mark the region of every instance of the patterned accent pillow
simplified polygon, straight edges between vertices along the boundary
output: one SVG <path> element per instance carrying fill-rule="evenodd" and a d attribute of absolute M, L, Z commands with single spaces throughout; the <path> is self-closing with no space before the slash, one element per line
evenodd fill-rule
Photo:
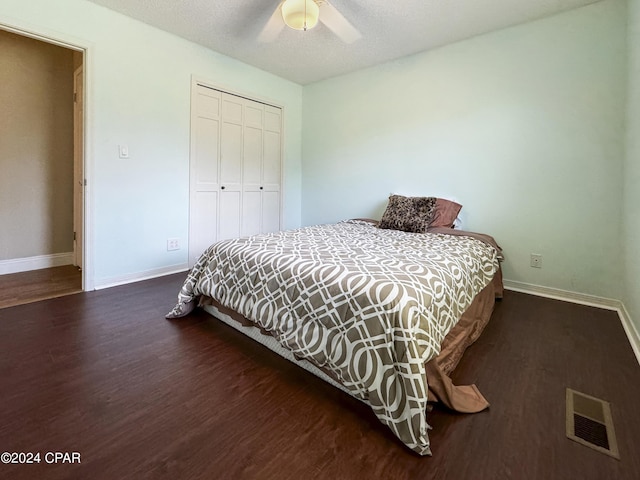
<path fill-rule="evenodd" d="M 399 230 L 416 233 L 426 233 L 435 209 L 436 201 L 436 197 L 406 197 L 398 195 L 391 195 L 386 209 L 379 224 L 379 228 Z"/>

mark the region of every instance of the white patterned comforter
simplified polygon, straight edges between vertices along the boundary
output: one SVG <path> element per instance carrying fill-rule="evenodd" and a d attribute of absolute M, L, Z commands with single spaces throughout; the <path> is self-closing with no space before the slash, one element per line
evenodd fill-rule
<path fill-rule="evenodd" d="M 202 295 L 210 297 L 269 331 L 285 347 L 323 369 L 327 370 L 355 395 L 368 403 L 382 423 L 386 424 L 403 443 L 420 454 L 430 454 L 426 415 L 427 397 L 426 362 L 438 355 L 442 341 L 479 292 L 489 283 L 498 268 L 497 249 L 471 237 L 436 234 L 416 234 L 378 228 L 369 222 L 350 220 L 344 222 L 218 242 L 205 251 L 189 274 L 179 294 L 179 301 L 172 313 L 179 315 L 185 305 Z"/>

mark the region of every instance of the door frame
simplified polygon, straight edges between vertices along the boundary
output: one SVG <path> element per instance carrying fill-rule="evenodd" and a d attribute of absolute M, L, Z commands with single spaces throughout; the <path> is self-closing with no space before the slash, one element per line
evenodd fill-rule
<path fill-rule="evenodd" d="M 93 225 L 93 190 L 92 186 L 93 174 L 93 144 L 91 136 L 93 120 L 93 107 L 91 83 L 93 76 L 93 44 L 85 40 L 48 29 L 44 27 L 28 24 L 14 18 L 0 15 L 0 29 L 19 35 L 66 48 L 83 53 L 83 120 L 82 137 L 83 143 L 81 151 L 84 186 L 82 234 L 82 287 L 83 291 L 94 290 Z"/>
<path fill-rule="evenodd" d="M 84 100 L 83 96 L 84 88 L 83 80 L 84 76 L 84 59 L 81 65 L 74 72 L 74 92 L 73 96 L 74 108 L 73 130 L 74 134 L 74 149 L 73 199 L 73 228 L 74 232 L 73 245 L 74 264 L 81 269 L 83 268 L 84 206 L 84 190 L 85 182 L 84 171 L 83 134 Z"/>

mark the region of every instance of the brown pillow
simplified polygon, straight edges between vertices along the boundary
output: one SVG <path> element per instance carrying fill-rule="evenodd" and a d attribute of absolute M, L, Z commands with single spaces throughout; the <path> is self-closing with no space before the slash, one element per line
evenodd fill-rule
<path fill-rule="evenodd" d="M 399 230 L 416 233 L 425 233 L 433 216 L 436 203 L 436 197 L 406 197 L 398 195 L 391 195 L 386 209 L 379 224 L 379 228 Z"/>
<path fill-rule="evenodd" d="M 462 207 L 462 205 L 452 201 L 440 198 L 437 198 L 436 201 L 434 213 L 430 223 L 428 227 L 441 227 L 452 228 L 455 221 Z"/>

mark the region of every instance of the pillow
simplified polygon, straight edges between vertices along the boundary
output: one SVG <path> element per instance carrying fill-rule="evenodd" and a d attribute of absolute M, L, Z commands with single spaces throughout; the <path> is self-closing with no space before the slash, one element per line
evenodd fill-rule
<path fill-rule="evenodd" d="M 390 195 L 389 202 L 378 227 L 386 229 L 392 229 L 416 233 L 425 233 L 433 216 L 436 203 L 436 197 L 406 197 L 398 195 Z"/>
<path fill-rule="evenodd" d="M 429 227 L 441 227 L 452 228 L 454 227 L 454 223 L 459 214 L 460 210 L 462 209 L 462 205 L 452 201 L 440 198 L 436 199 L 435 209 Z"/>

